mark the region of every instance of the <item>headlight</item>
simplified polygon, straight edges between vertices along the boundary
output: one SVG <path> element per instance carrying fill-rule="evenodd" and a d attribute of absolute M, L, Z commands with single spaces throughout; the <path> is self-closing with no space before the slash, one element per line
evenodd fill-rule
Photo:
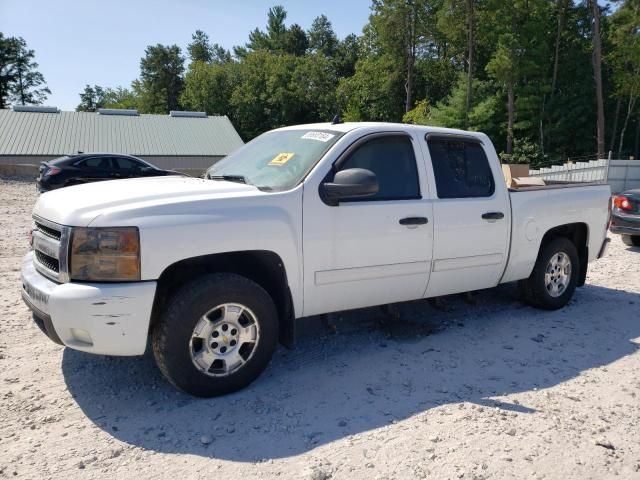
<path fill-rule="evenodd" d="M 140 280 L 140 244 L 138 227 L 124 227 L 122 228 L 74 228 L 72 234 L 70 262 L 70 276 L 72 280 L 89 281 L 131 281 Z"/>

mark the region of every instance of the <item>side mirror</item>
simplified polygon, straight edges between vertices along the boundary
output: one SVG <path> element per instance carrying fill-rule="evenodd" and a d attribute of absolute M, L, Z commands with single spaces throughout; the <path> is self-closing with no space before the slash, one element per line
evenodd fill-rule
<path fill-rule="evenodd" d="M 329 205 L 333 206 L 337 206 L 340 200 L 368 197 L 378 193 L 379 187 L 376 175 L 368 169 L 352 168 L 340 171 L 336 173 L 332 182 L 327 182 L 322 184 L 322 191 L 324 198 Z"/>

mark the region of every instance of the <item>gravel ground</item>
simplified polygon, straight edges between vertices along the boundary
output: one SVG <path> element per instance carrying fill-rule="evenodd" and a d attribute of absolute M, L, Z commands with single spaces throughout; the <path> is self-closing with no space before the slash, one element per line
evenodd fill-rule
<path fill-rule="evenodd" d="M 579 289 L 570 305 L 558 312 L 542 312 L 520 304 L 512 285 L 465 296 L 446 297 L 436 310 L 427 301 L 407 304 L 399 308 L 400 320 L 393 321 L 377 308 L 334 316 L 335 333 L 328 332 L 317 319 L 306 320 L 297 350 L 280 349 L 262 378 L 244 391 L 218 399 L 194 399 L 172 389 L 156 371 L 151 357 L 115 358 L 84 354 L 52 344 L 36 327 L 20 298 L 19 265 L 27 249 L 26 233 L 36 195 L 32 182 L 0 179 L 0 397 L 0 478 L 253 478 L 310 479 L 510 478 L 567 479 L 640 478 L 640 249 L 627 248 L 615 236 L 607 257 L 591 265 L 586 287 Z"/>

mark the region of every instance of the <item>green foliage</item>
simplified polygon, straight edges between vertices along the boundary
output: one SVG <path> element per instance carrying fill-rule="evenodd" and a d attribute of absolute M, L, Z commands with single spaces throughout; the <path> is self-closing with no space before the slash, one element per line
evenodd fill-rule
<path fill-rule="evenodd" d="M 429 121 L 430 105 L 428 99 L 424 99 L 417 102 L 415 107 L 411 110 L 403 115 L 402 122 L 410 124 L 425 125 L 429 125 Z"/>
<path fill-rule="evenodd" d="M 264 51 L 257 51 L 248 54 L 240 67 L 239 83 L 234 88 L 230 98 L 231 115 L 235 125 L 244 137 L 251 138 L 267 130 L 291 124 L 327 121 L 335 112 L 334 104 L 335 78 L 330 61 L 321 55 L 300 57 L 289 54 L 274 54 Z"/>
<path fill-rule="evenodd" d="M 86 84 L 84 91 L 80 93 L 81 103 L 76 107 L 76 111 L 93 112 L 100 108 L 104 108 L 105 102 L 105 90 L 101 86 L 97 85 L 91 86 Z"/>
<path fill-rule="evenodd" d="M 284 52 L 297 56 L 304 56 L 309 46 L 309 41 L 305 32 L 299 24 L 294 24 L 286 30 L 283 47 Z"/>
<path fill-rule="evenodd" d="M 490 136 L 500 151 L 507 147 L 507 137 L 514 138 L 511 161 L 528 160 L 532 163 L 592 154 L 596 148 L 596 108 L 592 58 L 591 17 L 585 1 L 554 0 L 372 0 L 370 17 L 361 34 L 338 39 L 327 16 L 319 14 L 306 32 L 299 24 L 286 25 L 287 11 L 280 5 L 268 10 L 266 26 L 249 32 L 246 45 L 233 47 L 234 55 L 220 45 L 211 42 L 205 31 L 197 30 L 187 48 L 189 63 L 187 73 L 179 47 L 158 45 L 148 47 L 141 62 L 141 75 L 127 90 L 86 86 L 78 109 L 90 111 L 103 106 L 121 105 L 147 112 L 163 113 L 178 107 L 229 116 L 246 140 L 274 127 L 296 123 L 326 121 L 339 112 L 345 120 L 401 121 L 483 131 Z M 602 7 L 604 63 L 604 90 L 608 96 L 605 108 L 608 138 L 616 132 L 616 142 L 624 152 L 632 152 L 636 134 L 623 134 L 640 124 L 640 0 L 613 0 L 614 8 Z M 12 56 L 11 45 L 0 33 L 0 102 L 6 102 L 13 73 L 6 60 Z M 469 69 L 469 5 L 474 7 L 472 104 L 467 106 L 467 73 Z M 615 119 L 618 102 L 620 114 Z"/>
<path fill-rule="evenodd" d="M 509 164 L 530 164 L 534 169 L 544 165 L 547 160 L 545 156 L 540 149 L 539 145 L 526 138 L 520 138 L 515 141 L 513 151 L 511 154 L 501 153 L 499 155 L 502 162 Z"/>
<path fill-rule="evenodd" d="M 184 89 L 180 98 L 181 105 L 186 109 L 196 111 L 204 111 L 212 115 L 221 115 L 228 114 L 231 110 L 230 99 L 234 89 L 239 82 L 240 74 L 240 65 L 232 62 L 207 64 L 200 62 L 193 64 L 185 76 Z"/>
<path fill-rule="evenodd" d="M 197 62 L 210 63 L 213 58 L 212 48 L 209 40 L 209 36 L 204 32 L 200 30 L 197 30 L 192 36 L 192 42 L 187 47 L 187 49 L 191 62 Z"/>
<path fill-rule="evenodd" d="M 167 46 L 159 44 L 145 49 L 145 56 L 141 59 L 140 66 L 141 71 L 140 80 L 132 85 L 134 92 L 138 95 L 140 100 L 139 107 L 143 113 L 167 113 L 172 110 L 178 109 L 179 103 L 179 96 L 183 86 L 184 58 L 181 53 L 181 49 L 177 45 Z"/>
<path fill-rule="evenodd" d="M 135 109 L 139 108 L 139 100 L 134 93 L 130 90 L 120 87 L 114 89 L 108 88 L 104 88 L 98 85 L 91 86 L 86 84 L 84 91 L 80 94 L 81 102 L 76 108 L 76 111 L 94 112 L 101 108 Z"/>
<path fill-rule="evenodd" d="M 234 49 L 236 56 L 242 59 L 246 57 L 248 53 L 262 50 L 273 53 L 282 54 L 288 54 L 300 56 L 305 54 L 309 46 L 309 41 L 305 32 L 299 25 L 295 24 L 288 28 L 285 24 L 287 13 L 283 6 L 278 5 L 269 9 L 267 23 L 266 31 L 263 31 L 258 28 L 249 33 L 249 42 L 243 47 L 235 47 Z"/>
<path fill-rule="evenodd" d="M 315 18 L 308 33 L 309 41 L 309 48 L 315 53 L 319 53 L 328 57 L 334 57 L 338 48 L 338 40 L 331 23 L 325 15 L 320 16 Z"/>
<path fill-rule="evenodd" d="M 4 108 L 10 103 L 25 105 L 41 105 L 51 92 L 47 86 L 43 75 L 37 70 L 39 66 L 34 60 L 35 54 L 34 50 L 28 48 L 24 39 L 20 37 L 5 37 L 0 31 L 0 108 Z"/>
<path fill-rule="evenodd" d="M 339 79 L 338 97 L 343 108 L 343 119 L 350 121 L 399 121 L 402 117 L 404 110 L 403 95 L 404 97 L 403 76 L 399 71 L 396 59 L 389 55 L 364 57 L 356 62 L 355 73 L 352 77 Z"/>
<path fill-rule="evenodd" d="M 333 61 L 336 73 L 339 78 L 354 76 L 355 70 L 355 66 L 358 60 L 360 47 L 358 39 L 355 34 L 350 34 L 338 43 L 335 54 L 333 56 Z"/>

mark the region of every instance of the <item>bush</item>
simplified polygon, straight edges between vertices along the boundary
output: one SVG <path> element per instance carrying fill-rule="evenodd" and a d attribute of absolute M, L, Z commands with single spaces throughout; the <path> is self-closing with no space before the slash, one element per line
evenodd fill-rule
<path fill-rule="evenodd" d="M 533 168 L 542 165 L 546 162 L 546 157 L 542 152 L 538 144 L 534 143 L 529 139 L 525 138 L 515 140 L 513 150 L 511 154 L 509 154 L 502 152 L 499 155 L 502 162 L 509 164 L 530 164 Z"/>

